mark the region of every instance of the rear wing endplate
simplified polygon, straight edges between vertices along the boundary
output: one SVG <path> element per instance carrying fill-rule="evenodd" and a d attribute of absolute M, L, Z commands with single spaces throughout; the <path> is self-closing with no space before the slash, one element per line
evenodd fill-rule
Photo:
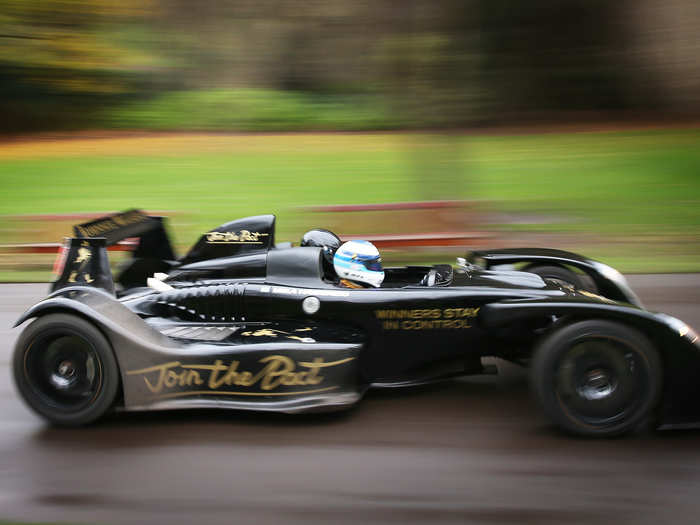
<path fill-rule="evenodd" d="M 95 237 L 91 238 L 67 238 L 59 256 L 56 266 L 58 278 L 50 284 L 50 292 L 54 292 L 59 289 L 70 286 L 88 286 L 100 288 L 114 295 L 114 284 L 109 264 L 106 247 L 106 239 L 102 237 Z"/>

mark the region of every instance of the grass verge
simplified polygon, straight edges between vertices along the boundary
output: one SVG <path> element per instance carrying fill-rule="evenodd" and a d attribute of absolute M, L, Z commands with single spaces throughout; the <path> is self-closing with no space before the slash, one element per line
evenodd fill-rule
<path fill-rule="evenodd" d="M 220 134 L 178 134 L 107 138 L 80 137 L 74 140 L 27 140 L 0 144 L 0 242 L 46 242 L 36 225 L 18 226 L 8 215 L 118 210 L 132 207 L 178 211 L 172 222 L 176 242 L 182 247 L 189 246 L 201 232 L 235 217 L 271 212 L 278 215 L 278 240 L 294 240 L 308 227 L 322 226 L 328 218 L 303 211 L 304 205 L 385 202 L 459 197 L 479 201 L 494 235 L 532 240 L 533 234 L 541 234 L 541 243 L 556 238 L 555 246 L 580 244 L 585 253 L 619 265 L 623 271 L 700 271 L 700 130 L 671 130 L 495 136 L 435 135 L 405 133 L 224 135 Z M 0 279 L 22 278 L 4 263 L 0 268 Z"/>

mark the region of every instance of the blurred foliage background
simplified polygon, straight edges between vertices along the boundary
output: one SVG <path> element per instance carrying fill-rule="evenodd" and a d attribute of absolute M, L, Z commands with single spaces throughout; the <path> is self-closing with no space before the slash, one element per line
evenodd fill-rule
<path fill-rule="evenodd" d="M 700 111 L 697 25 L 700 9 L 694 0 L 657 1 L 653 0 L 533 0 L 525 3 L 506 0 L 331 0 L 298 2 L 279 0 L 44 0 L 39 2 L 4 0 L 0 8 L 1 129 L 6 132 L 53 129 L 104 128 L 203 130 L 348 130 L 462 127 L 498 123 L 591 119 L 606 111 L 620 118 L 631 112 L 641 112 L 647 118 L 679 118 Z"/>
<path fill-rule="evenodd" d="M 494 244 L 540 244 L 581 250 L 633 270 L 700 270 L 699 154 L 700 86 L 700 4 L 694 0 L 529 0 L 333 0 L 297 2 L 278 0 L 53 0 L 0 2 L 0 169 L 0 242 L 50 241 L 15 222 L 18 215 L 113 210 L 135 207 L 174 211 L 174 228 L 183 247 L 200 231 L 243 214 L 278 212 L 282 236 L 293 238 L 323 217 L 304 215 L 299 207 L 317 204 L 467 199 L 479 208 L 478 229 L 489 230 Z M 298 135 L 229 135 L 252 132 L 304 132 Z M 16 259 L 0 266 L 16 272 Z M 325 132 L 357 132 L 328 138 Z"/>

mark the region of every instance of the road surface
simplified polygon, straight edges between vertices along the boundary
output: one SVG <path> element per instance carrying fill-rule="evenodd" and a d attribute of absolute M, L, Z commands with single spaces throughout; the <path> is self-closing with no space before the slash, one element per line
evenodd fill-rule
<path fill-rule="evenodd" d="M 45 294 L 46 285 L 0 285 L 0 520 L 127 524 L 336 523 L 427 523 L 542 524 L 610 522 L 629 524 L 664 523 L 696 523 L 700 517 L 700 430 L 650 432 L 623 439 L 603 441 L 576 439 L 561 435 L 543 419 L 529 397 L 525 373 L 517 367 L 499 362 L 501 376 L 467 378 L 428 388 L 371 392 L 357 408 L 343 414 L 292 416 L 210 411 L 122 414 L 83 430 L 49 428 L 19 401 L 10 377 L 10 353 L 19 330 L 9 328 L 21 312 Z M 630 281 L 649 308 L 664 311 L 700 328 L 700 275 L 631 276 Z"/>

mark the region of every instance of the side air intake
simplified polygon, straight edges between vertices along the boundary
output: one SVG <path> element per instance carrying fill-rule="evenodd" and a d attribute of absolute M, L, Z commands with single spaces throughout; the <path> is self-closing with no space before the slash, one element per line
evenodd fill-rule
<path fill-rule="evenodd" d="M 164 317 L 175 317 L 181 320 L 203 322 L 222 322 L 241 321 L 244 284 L 222 284 L 197 287 L 191 287 L 164 292 L 157 297 L 155 302 L 159 306 L 160 314 Z"/>

